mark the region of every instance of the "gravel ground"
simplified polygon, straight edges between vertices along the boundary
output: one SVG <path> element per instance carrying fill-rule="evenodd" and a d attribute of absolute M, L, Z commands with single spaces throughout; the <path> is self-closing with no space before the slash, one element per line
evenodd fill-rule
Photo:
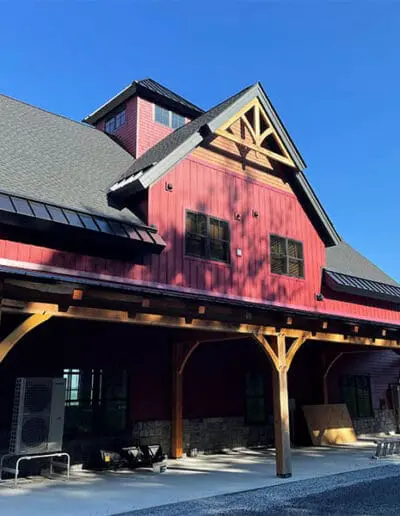
<path fill-rule="evenodd" d="M 400 473 L 400 466 L 392 465 L 387 465 L 381 467 L 325 477 L 317 479 L 294 482 L 290 482 L 285 485 L 259 489 L 221 496 L 207 498 L 126 513 L 118 516 L 140 516 L 157 515 L 170 516 L 227 515 L 231 516 L 262 515 L 274 516 L 289 515 L 353 515 L 362 516 L 389 515 L 398 516 L 400 512 L 400 491 L 399 487 Z"/>

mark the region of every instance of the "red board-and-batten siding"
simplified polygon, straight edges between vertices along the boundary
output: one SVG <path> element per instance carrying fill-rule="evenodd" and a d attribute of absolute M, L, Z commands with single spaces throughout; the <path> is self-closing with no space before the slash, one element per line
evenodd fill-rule
<path fill-rule="evenodd" d="M 325 264 L 325 247 L 291 189 L 271 178 L 269 184 L 233 170 L 226 164 L 207 159 L 207 152 L 195 151 L 175 167 L 163 178 L 149 189 L 148 222 L 156 225 L 167 246 L 160 256 L 153 256 L 146 265 L 135 265 L 126 262 L 85 256 L 0 239 L 0 263 L 30 267 L 45 270 L 50 268 L 61 273 L 103 278 L 124 283 L 155 284 L 161 289 L 171 288 L 196 292 L 201 291 L 215 295 L 267 303 L 314 312 L 327 313 L 371 320 L 400 323 L 399 313 L 389 304 L 379 304 L 346 296 L 347 301 L 326 298 L 321 302 L 314 300 L 321 287 L 321 269 Z M 231 233 L 231 261 L 229 265 L 184 256 L 184 222 L 186 209 L 201 211 L 229 221 Z M 131 153 L 138 156 L 171 132 L 169 128 L 154 122 L 154 104 L 139 98 L 133 98 L 126 103 L 127 121 L 115 134 Z M 305 280 L 271 274 L 269 259 L 269 236 L 271 232 L 299 240 L 304 243 Z M 173 183 L 173 192 L 167 192 L 165 188 L 166 181 Z M 234 220 L 234 212 L 241 214 L 241 221 Z M 259 218 L 252 217 L 253 209 L 258 211 Z M 96 125 L 102 130 L 104 120 Z M 242 256 L 236 256 L 237 249 L 241 249 Z"/>
<path fill-rule="evenodd" d="M 83 256 L 0 239 L 0 262 L 11 264 L 15 261 L 34 265 L 45 271 L 46 266 L 58 267 L 60 272 L 96 275 L 122 282 L 131 281 L 157 284 L 159 288 L 174 288 L 194 291 L 204 291 L 217 295 L 245 299 L 316 312 L 335 314 L 363 319 L 399 323 L 399 311 L 389 309 L 390 305 L 373 306 L 367 302 L 359 304 L 353 300 L 345 301 L 329 299 L 319 302 L 315 300 L 315 293 L 320 291 L 321 269 L 325 264 L 325 247 L 294 194 L 232 172 L 219 166 L 210 164 L 192 155 L 182 161 L 162 179 L 151 187 L 149 198 L 149 222 L 157 225 L 160 233 L 168 245 L 160 256 L 153 256 L 148 265 L 134 265 L 120 261 Z M 184 221 L 186 209 L 199 210 L 229 221 L 231 232 L 231 265 L 184 257 Z M 271 274 L 269 259 L 269 236 L 271 232 L 303 241 L 304 246 L 305 266 L 305 280 L 297 279 Z M 173 183 L 173 191 L 168 193 L 165 189 L 165 181 Z M 234 220 L 233 212 L 241 213 L 241 221 Z M 252 217 L 253 208 L 259 212 L 259 218 Z M 236 249 L 242 249 L 242 256 L 236 256 Z"/>
<path fill-rule="evenodd" d="M 173 131 L 172 129 L 154 121 L 154 104 L 144 99 L 137 97 L 133 97 L 127 101 L 125 105 L 126 115 L 126 122 L 114 134 L 121 143 L 124 148 L 137 158 Z M 103 117 L 96 125 L 97 129 L 104 130 L 105 120 Z M 186 117 L 186 122 L 190 121 Z"/>

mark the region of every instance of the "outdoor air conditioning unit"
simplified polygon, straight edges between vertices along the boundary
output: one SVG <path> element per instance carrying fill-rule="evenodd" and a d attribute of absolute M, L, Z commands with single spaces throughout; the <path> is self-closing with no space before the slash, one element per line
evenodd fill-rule
<path fill-rule="evenodd" d="M 58 452 L 62 450 L 64 419 L 65 393 L 65 380 L 61 378 L 17 378 L 16 382 L 9 452 L 17 455 Z"/>

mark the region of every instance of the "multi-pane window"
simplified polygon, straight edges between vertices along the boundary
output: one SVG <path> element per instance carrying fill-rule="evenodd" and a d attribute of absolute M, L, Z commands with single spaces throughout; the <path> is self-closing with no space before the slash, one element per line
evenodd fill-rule
<path fill-rule="evenodd" d="M 127 422 L 127 416 L 128 384 L 126 371 L 111 371 L 99 369 L 64 369 L 64 376 L 66 383 L 65 418 L 65 431 L 67 436 L 73 436 L 87 434 L 112 435 L 126 430 Z"/>
<path fill-rule="evenodd" d="M 197 212 L 187 211 L 186 216 L 185 249 L 185 255 L 220 261 L 228 263 L 230 260 L 230 244 L 229 225 L 226 221 Z"/>
<path fill-rule="evenodd" d="M 371 393 L 370 377 L 366 375 L 348 375 L 340 377 L 340 385 L 341 401 L 347 405 L 350 415 L 355 418 L 373 417 L 373 413 Z"/>
<path fill-rule="evenodd" d="M 155 104 L 154 113 L 154 117 L 155 121 L 170 128 L 175 129 L 182 127 L 185 123 L 185 119 L 184 117 L 162 107 Z"/>
<path fill-rule="evenodd" d="M 246 391 L 245 420 L 247 424 L 262 424 L 266 422 L 266 411 L 265 388 L 265 380 L 263 375 L 258 373 L 250 373 L 246 375 Z"/>
<path fill-rule="evenodd" d="M 270 235 L 270 252 L 271 272 L 277 274 L 286 275 L 299 278 L 304 278 L 304 265 L 303 244 L 295 240 L 274 235 Z"/>
<path fill-rule="evenodd" d="M 123 109 L 116 113 L 110 118 L 105 122 L 105 131 L 109 133 L 115 132 L 117 130 L 123 125 L 125 124 L 126 120 L 126 111 L 127 110 Z"/>

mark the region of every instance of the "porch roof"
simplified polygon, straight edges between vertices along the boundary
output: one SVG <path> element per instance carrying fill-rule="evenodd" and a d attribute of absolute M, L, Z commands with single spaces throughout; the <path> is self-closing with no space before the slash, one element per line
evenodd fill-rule
<path fill-rule="evenodd" d="M 400 303 L 400 286 L 391 285 L 371 280 L 340 273 L 328 270 L 324 270 L 324 278 L 328 286 L 334 291 L 343 292 L 369 298 L 383 300 L 396 303 Z"/>
<path fill-rule="evenodd" d="M 164 241 L 155 229 L 147 226 L 118 221 L 117 219 L 102 217 L 97 215 L 31 199 L 0 192 L 0 221 L 5 224 L 49 233 L 50 238 L 56 238 L 57 233 L 61 236 L 61 240 L 68 239 L 68 237 L 82 239 L 81 243 L 82 249 L 87 245 L 96 245 L 106 251 L 109 245 L 116 246 L 120 252 L 123 248 L 129 251 L 129 248 L 142 251 L 161 252 L 166 245 Z"/>

